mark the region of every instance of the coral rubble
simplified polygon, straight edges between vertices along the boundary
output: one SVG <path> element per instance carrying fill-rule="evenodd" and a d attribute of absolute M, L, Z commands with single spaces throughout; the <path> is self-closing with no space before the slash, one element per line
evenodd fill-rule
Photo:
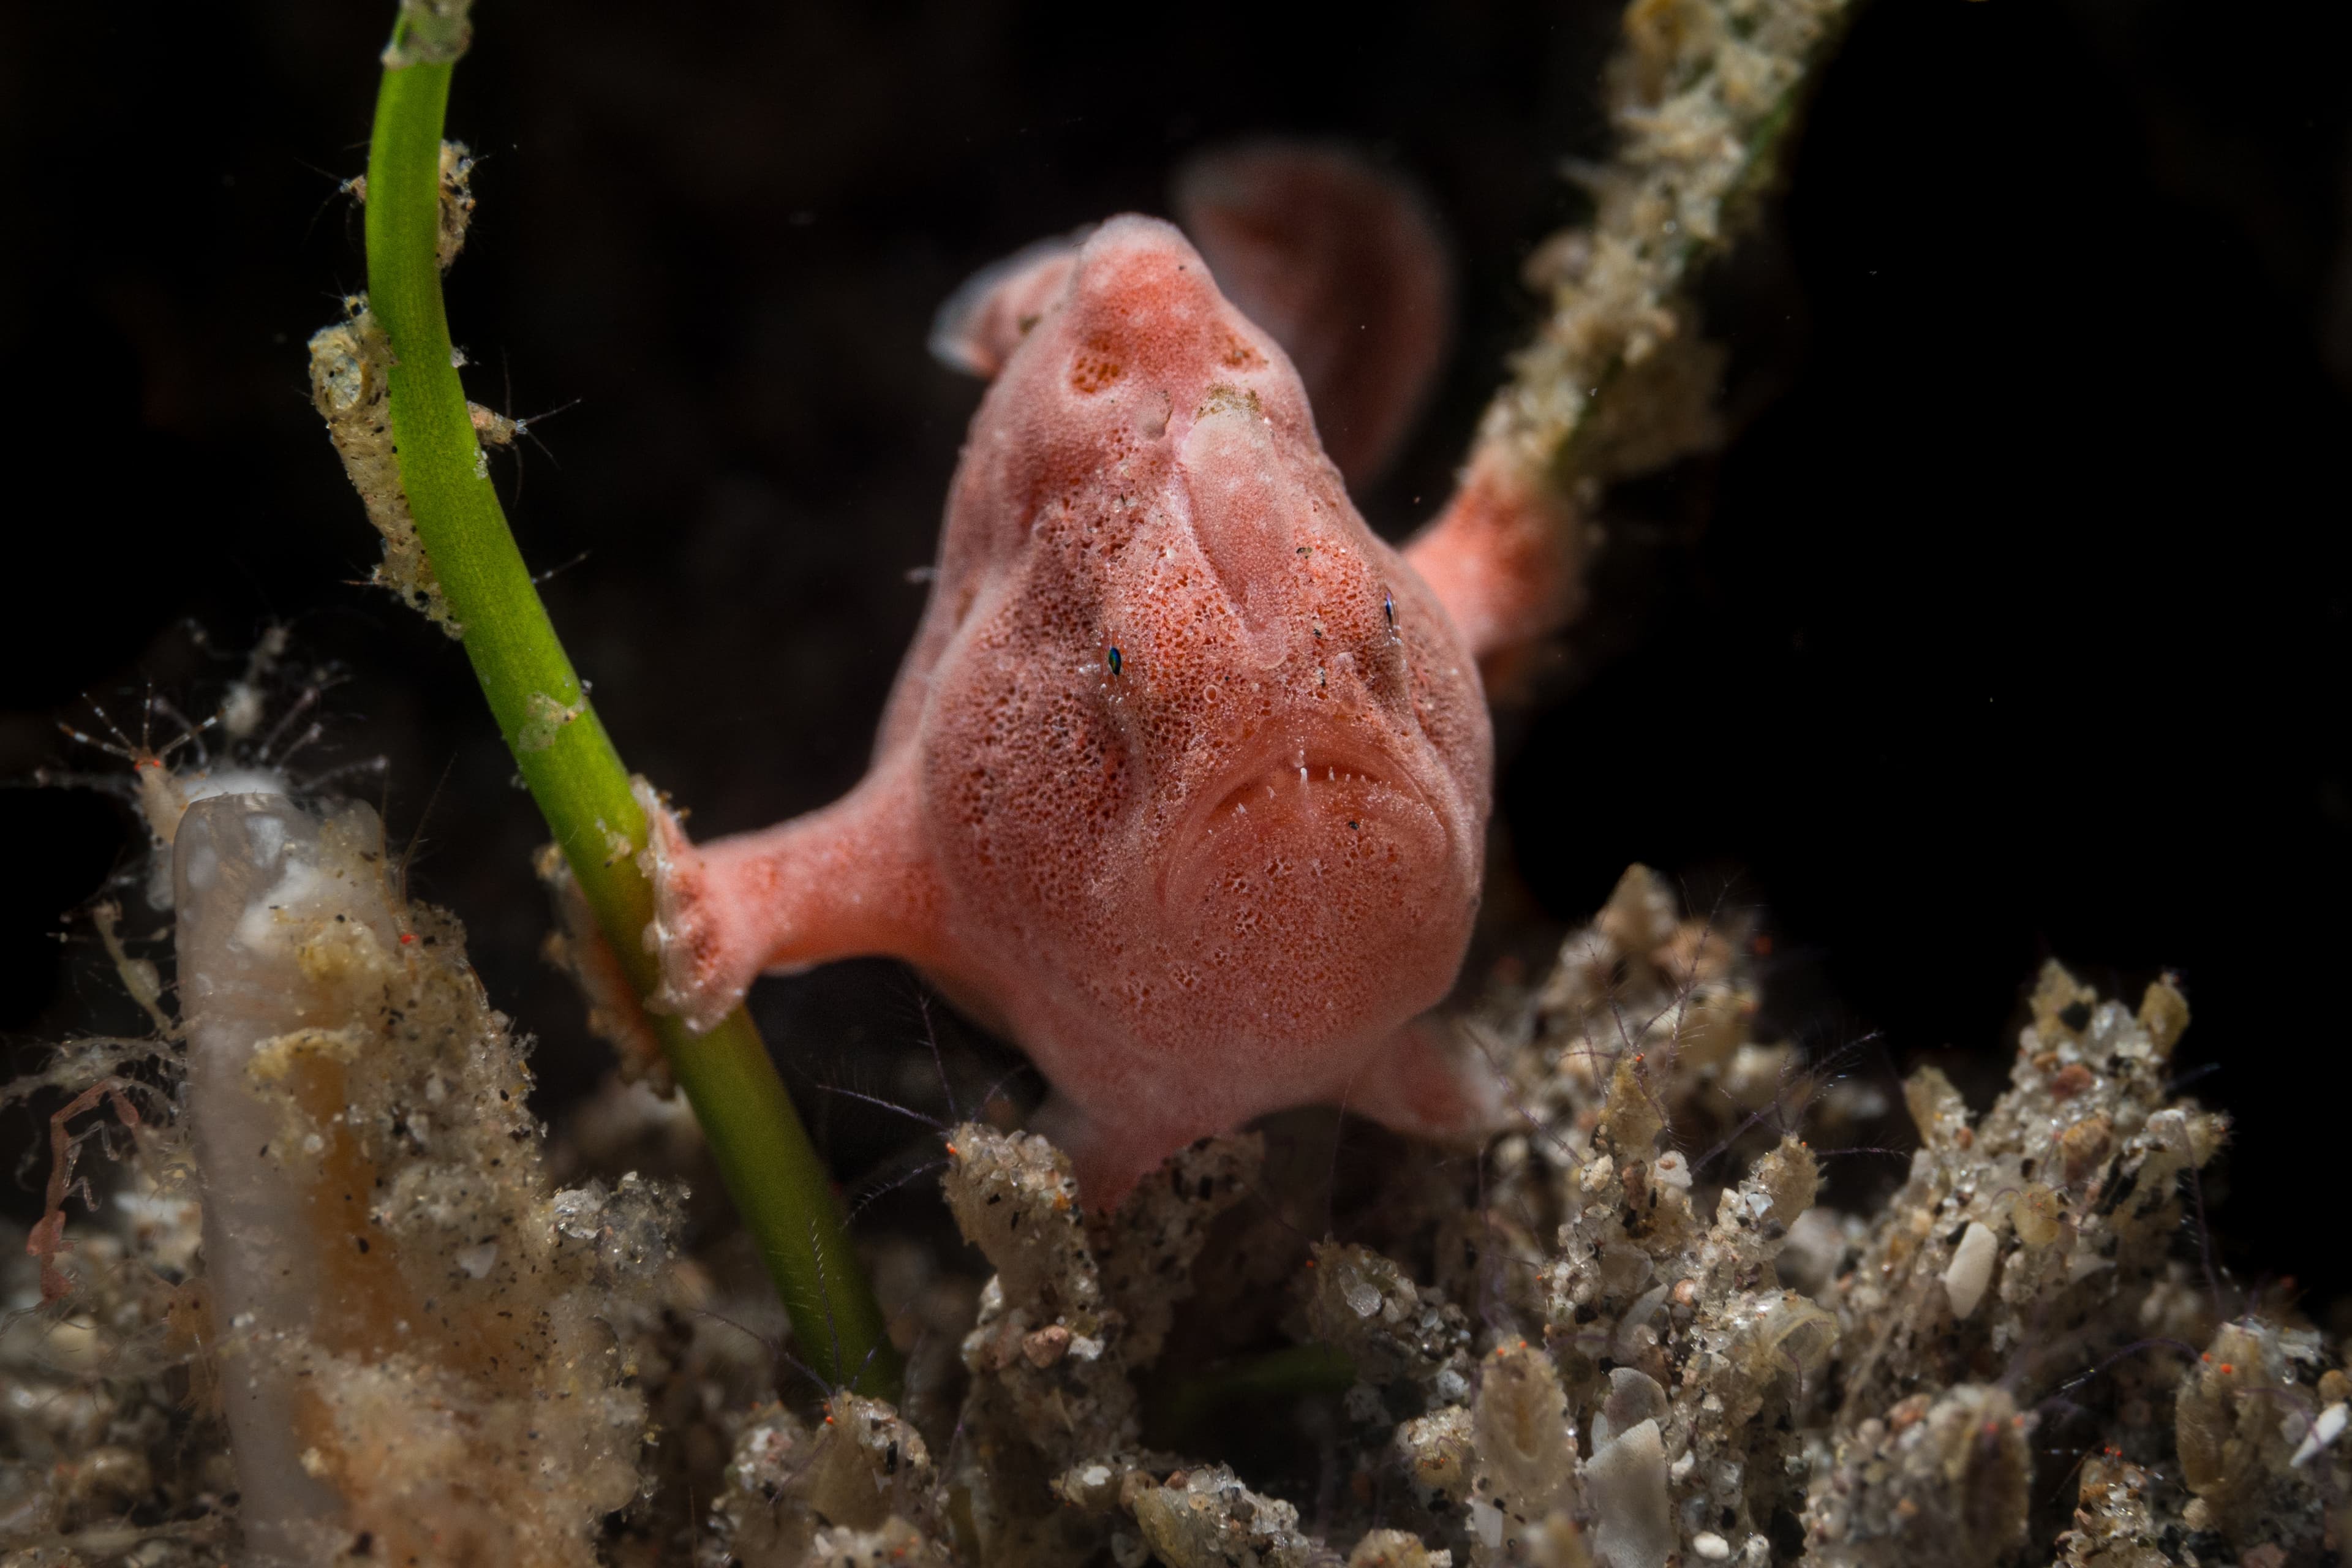
<path fill-rule="evenodd" d="M 1510 1082 L 1517 1114 L 1452 1212 L 1375 1207 L 1358 1217 L 1366 1237 L 1297 1248 L 1286 1331 L 1337 1353 L 1354 1379 L 1344 1424 L 1305 1420 L 1306 1383 L 1295 1440 L 1349 1484 L 1306 1498 L 1267 1491 L 1226 1463 L 1145 1446 L 1172 1296 L 1108 1289 L 1141 1246 L 1165 1259 L 1148 1272 L 1229 1301 L 1217 1275 L 1263 1267 L 1238 1242 L 1255 1220 L 1214 1211 L 1254 1180 L 1257 1149 L 1218 1140 L 1195 1149 L 1118 1214 L 1087 1219 L 1072 1201 L 1066 1163 L 1042 1140 L 967 1125 L 951 1135 L 950 1208 L 996 1270 L 963 1352 L 971 1383 L 936 1492 L 894 1517 L 906 1542 L 987 1563 L 1251 1563 L 1452 1562 L 1653 1568 L 1706 1563 L 1885 1565 L 2318 1563 L 2339 1548 L 2348 1485 L 2340 1353 L 2276 1305 L 2215 1302 L 2192 1267 L 2199 1174 L 2222 1145 L 2222 1119 L 2168 1092 L 2166 1062 L 2188 1019 L 2182 993 L 2166 979 L 2129 1010 L 2050 965 L 2035 987 L 2007 1094 L 1979 1118 L 1932 1068 L 1905 1086 L 1920 1142 L 1902 1186 L 1869 1218 L 1822 1211 L 1822 1158 L 1799 1135 L 1801 1113 L 1834 1124 L 1834 1094 L 1747 1033 L 1756 1008 L 1734 932 L 1679 916 L 1663 883 L 1637 867 L 1545 981 L 1470 1019 Z M 795 1542 L 834 1520 L 772 1464 L 760 1486 L 807 1517 Z M 2073 1528 L 2049 1504 L 2084 1454 Z M 1433 1266 L 1462 1246 L 1491 1256 L 1457 1268 Z M 749 1440 L 742 1474 L 774 1437 Z"/>
<path fill-rule="evenodd" d="M 459 960 L 445 917 L 383 899 L 373 824 L 359 807 L 297 823 L 282 801 L 224 797 L 179 833 L 183 862 L 265 822 L 293 860 L 338 871 L 255 873 L 225 926 L 184 886 L 186 954 L 248 924 L 343 1015 L 248 1020 L 221 1112 L 220 1003 L 190 990 L 192 1114 L 209 1212 L 198 1266 L 192 1192 L 133 1184 L 110 1234 L 76 1237 L 74 1293 L 0 1340 L 25 1395 L 9 1404 L 0 1508 L 21 1562 L 203 1562 L 202 1552 L 333 1516 L 290 1560 L 317 1561 L 422 1527 L 532 1545 L 527 1561 L 663 1562 L 665 1536 L 603 1516 L 636 1504 L 648 1400 L 688 1451 L 731 1456 L 693 1531 L 705 1564 L 903 1563 L 1443 1564 L 1686 1565 L 2319 1565 L 2341 1550 L 2352 1483 L 2342 1351 L 2279 1301 L 2240 1295 L 2202 1266 L 2200 1184 L 2226 1134 L 2221 1117 L 2168 1091 L 2168 1064 L 2189 1012 L 2168 979 L 2127 1009 L 2049 965 L 2033 989 L 2006 1092 L 1980 1116 L 1931 1068 L 1903 1086 L 1919 1142 L 1891 1197 L 1867 1213 L 1823 1209 L 1824 1173 L 1867 1098 L 1749 1033 L 1758 1010 L 1740 931 L 1681 915 L 1662 881 L 1637 867 L 1539 983 L 1501 989 L 1456 1022 L 1493 1062 L 1511 1119 L 1475 1161 L 1404 1147 L 1365 1193 L 1328 1194 L 1318 1241 L 1269 1185 L 1297 1179 L 1294 1125 L 1202 1142 L 1103 1215 L 1076 1203 L 1066 1159 L 1044 1138 L 969 1123 L 948 1134 L 947 1207 L 992 1275 L 980 1290 L 939 1289 L 958 1266 L 910 1251 L 886 1268 L 948 1335 L 901 1412 L 845 1392 L 815 1407 L 740 1404 L 745 1382 L 653 1321 L 667 1207 L 641 1184 L 549 1193 L 515 1092 L 521 1068 Z M 273 1228 L 295 1241 L 312 1287 L 275 1295 L 253 1249 Z M 268 1401 L 303 1451 L 243 1434 Z M 238 1005 L 287 1009 L 292 980 L 244 987 Z M 275 1203 L 269 1223 L 236 1218 L 245 1202 Z M 200 1414 L 218 1400 L 238 1441 Z M 486 1324 L 527 1301 L 528 1325 Z"/>
<path fill-rule="evenodd" d="M 2188 1019 L 2179 987 L 2159 980 L 2134 1010 L 2098 996 L 2053 963 L 2035 987 L 2007 1093 L 1980 1118 L 1932 1068 L 1905 1086 L 1921 1141 L 1903 1186 L 1870 1218 L 1821 1215 L 1822 1159 L 1798 1133 L 1802 1100 L 1827 1103 L 1779 1050 L 1746 1037 L 1754 1000 L 1728 932 L 1679 918 L 1658 879 L 1636 868 L 1543 984 L 1475 1019 L 1514 1088 L 1519 1122 L 1489 1150 L 1483 1184 L 1449 1220 L 1367 1218 L 1373 1240 L 1319 1244 L 1297 1260 L 1289 1331 L 1339 1352 L 1357 1378 L 1351 1431 L 1298 1434 L 1359 1485 L 1324 1495 L 1307 1526 L 1299 1500 L 1261 1494 L 1228 1467 L 1137 1447 L 1138 1356 L 1101 1288 L 1102 1259 L 1132 1244 L 1128 1213 L 1085 1224 L 1069 1204 L 1065 1164 L 1039 1141 L 961 1128 L 949 1189 L 957 1217 L 999 1270 L 971 1340 L 958 1510 L 981 1561 L 1077 1561 L 1106 1546 L 1118 1561 L 1303 1563 L 1339 1553 L 1648 1568 L 1703 1562 L 1986 1565 L 2029 1559 L 2036 1535 L 2065 1563 L 2319 1562 L 2341 1542 L 2347 1486 L 2339 1352 L 2275 1304 L 2215 1301 L 2193 1268 L 2200 1174 L 2223 1143 L 2222 1118 L 2168 1092 L 2166 1062 Z M 2077 1528 L 2059 1537 L 2042 1496 L 2086 1448 Z M 1501 1282 L 1482 1268 L 1432 1271 L 1430 1251 L 1465 1242 L 1509 1253 Z M 1811 1215 L 1814 1235 L 1807 1290 L 1785 1283 L 1779 1265 Z M 1029 1355 L 1042 1328 L 1063 1328 L 1086 1356 Z M 1210 1244 L 1195 1267 L 1205 1276 L 1235 1261 Z M 1722 1134 L 1696 1159 L 1686 1140 Z"/>

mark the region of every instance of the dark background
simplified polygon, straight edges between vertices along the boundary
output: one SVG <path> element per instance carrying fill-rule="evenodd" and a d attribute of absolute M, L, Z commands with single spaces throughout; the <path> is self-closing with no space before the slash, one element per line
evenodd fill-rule
<path fill-rule="evenodd" d="M 1766 921 L 1774 1024 L 1883 1078 L 1928 1056 L 1974 1072 L 1981 1105 L 2008 1056 L 2021 985 L 2051 953 L 2111 986 L 2178 969 L 2197 1013 L 2179 1060 L 2239 1120 L 2221 1238 L 2242 1278 L 2295 1273 L 2320 1310 L 2352 1280 L 2300 1184 L 2340 1184 L 2347 1089 L 2347 432 L 2352 388 L 2352 15 L 2340 5 L 2230 6 L 2144 0 L 1877 0 L 1822 84 L 1776 223 L 1709 287 L 1712 328 L 1733 348 L 1731 444 L 1616 497 L 1600 605 L 1528 712 L 1506 718 L 1503 808 L 1523 890 L 1498 879 L 1495 903 L 1559 925 L 1585 917 L 1634 858 Z M 627 758 L 693 806 L 699 833 L 750 827 L 827 801 L 853 782 L 917 610 L 945 485 L 977 390 L 924 357 L 929 312 L 972 268 L 1045 233 L 1161 200 L 1171 166 L 1193 147 L 1266 130 L 1349 137 L 1425 184 L 1459 247 L 1464 331 L 1444 394 L 1406 460 L 1362 503 L 1392 536 L 1432 510 L 1533 304 L 1514 279 L 1528 247 L 1579 210 L 1555 160 L 1601 148 L 1594 88 L 1614 7 L 1590 4 L 1354 5 L 1323 28 L 1268 7 L 973 4 L 676 6 L 485 0 L 451 123 L 481 154 L 479 215 L 449 293 L 475 397 L 523 415 L 572 405 L 499 469 L 527 557 L 551 568 L 550 603 Z M 202 8 L 93 2 L 1 12 L 0 458 L 10 479 L 0 661 L 0 775 L 106 762 L 54 732 L 87 694 L 127 719 L 148 681 L 199 708 L 236 669 L 180 629 L 192 616 L 229 650 L 284 618 L 303 660 L 340 665 L 329 732 L 295 771 L 382 755 L 394 834 L 422 833 L 415 886 L 467 919 L 490 993 L 535 1032 L 551 1110 L 602 1071 L 567 986 L 534 957 L 546 916 L 524 865 L 540 833 L 453 644 L 360 586 L 376 547 L 307 402 L 303 341 L 363 279 L 356 218 L 336 185 L 360 168 L 388 5 L 252 0 Z M 0 1025 L 19 1046 L 103 1015 L 88 926 L 58 922 L 136 851 L 122 809 L 99 795 L 1 790 Z M 892 964 L 858 963 L 761 986 L 756 1008 L 795 1076 L 936 1100 L 916 983 Z M 814 1095 L 845 1173 L 886 1153 L 903 1123 Z M 0 1116 L 0 1204 L 31 1214 L 29 1116 Z"/>

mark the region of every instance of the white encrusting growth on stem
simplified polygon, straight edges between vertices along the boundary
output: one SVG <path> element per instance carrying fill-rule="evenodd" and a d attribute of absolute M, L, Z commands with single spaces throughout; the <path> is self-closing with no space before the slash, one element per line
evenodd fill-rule
<path fill-rule="evenodd" d="M 463 627 L 451 614 L 421 543 L 402 481 L 391 422 L 388 374 L 393 363 L 390 347 L 363 295 L 346 300 L 347 320 L 320 330 L 309 342 L 313 399 L 370 521 L 384 540 L 384 554 L 369 579 L 396 595 L 454 637 L 462 637 Z"/>
<path fill-rule="evenodd" d="M 309 342 L 313 401 L 371 521 L 384 539 L 384 556 L 370 580 L 390 590 L 456 638 L 465 629 L 451 614 L 424 550 L 402 481 L 391 418 L 389 373 L 395 361 L 389 342 L 362 294 L 345 299 L 346 320 L 316 331 Z M 443 142 L 440 150 L 436 261 L 445 272 L 460 253 L 476 201 L 469 185 L 474 161 L 462 142 Z M 480 410 L 476 422 L 484 437 L 502 445 L 511 440 L 520 424 Z M 363 202 L 367 188 L 362 176 L 345 187 Z M 448 8 L 462 35 L 464 5 Z"/>

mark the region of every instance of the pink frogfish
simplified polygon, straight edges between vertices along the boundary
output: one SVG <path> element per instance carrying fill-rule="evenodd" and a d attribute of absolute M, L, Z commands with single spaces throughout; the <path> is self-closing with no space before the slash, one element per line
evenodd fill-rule
<path fill-rule="evenodd" d="M 1444 349 L 1444 252 L 1406 193 L 1339 154 L 1265 147 L 1197 165 L 1179 193 L 1188 228 L 1130 215 L 990 268 L 943 310 L 934 349 L 991 381 L 952 479 L 930 598 L 884 714 L 869 773 L 845 799 L 770 828 L 693 847 L 667 809 L 656 811 L 661 1005 L 707 1029 L 739 1002 L 755 975 L 853 955 L 895 955 L 917 966 L 952 1002 L 1026 1049 L 1054 1089 L 1042 1122 L 1072 1154 L 1085 1199 L 1105 1206 L 1188 1142 L 1278 1108 L 1332 1102 L 1412 1133 L 1463 1134 L 1492 1120 L 1493 1096 L 1423 1017 L 1453 986 L 1478 908 L 1494 761 L 1479 662 L 1556 615 L 1566 588 L 1544 574 L 1543 521 L 1474 459 L 1461 497 L 1402 553 L 1366 527 L 1330 451 L 1360 474 L 1391 450 Z"/>

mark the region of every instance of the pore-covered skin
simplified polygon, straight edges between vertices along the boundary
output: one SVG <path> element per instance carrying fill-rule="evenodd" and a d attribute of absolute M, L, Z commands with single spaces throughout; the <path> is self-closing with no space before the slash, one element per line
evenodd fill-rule
<path fill-rule="evenodd" d="M 1297 376 L 1280 348 L 1221 295 L 1193 247 L 1169 224 L 1129 216 L 1107 222 L 1078 247 L 1003 278 L 1003 300 L 973 299 L 960 324 L 971 364 L 1003 366 L 975 418 L 950 497 L 932 597 L 889 704 L 870 775 L 841 803 L 770 829 L 690 848 L 667 813 L 656 814 L 667 1003 L 708 1027 L 759 973 L 863 952 L 902 955 L 1031 1053 L 1056 1090 L 1054 1130 L 1072 1151 L 1088 1202 L 1107 1205 L 1175 1148 L 1267 1110 L 1338 1100 L 1412 1131 L 1457 1126 L 1476 1113 L 1472 1097 L 1411 1025 L 1453 982 L 1478 899 L 1492 763 L 1490 726 L 1471 652 L 1418 574 L 1366 528 L 1323 451 Z"/>

